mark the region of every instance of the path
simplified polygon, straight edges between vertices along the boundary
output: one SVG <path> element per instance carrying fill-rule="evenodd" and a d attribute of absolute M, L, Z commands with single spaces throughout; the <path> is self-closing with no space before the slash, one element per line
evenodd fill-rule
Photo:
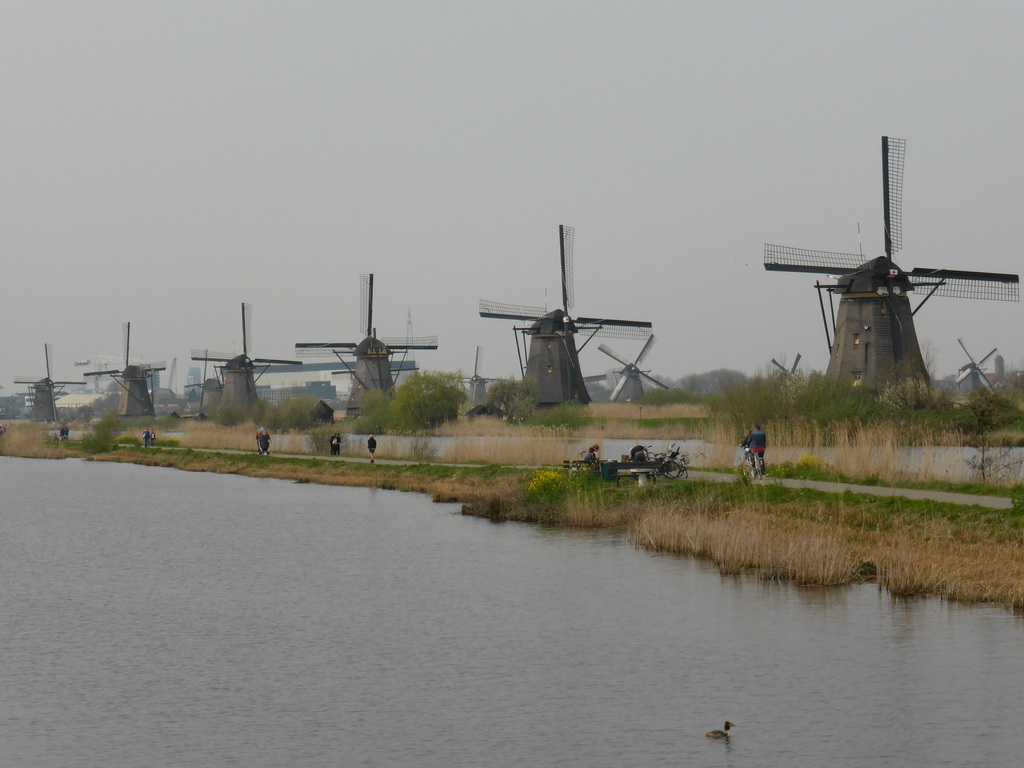
<path fill-rule="evenodd" d="M 964 506 L 977 506 L 994 509 L 1011 509 L 1014 501 L 1009 497 L 977 495 L 933 490 L 896 488 L 882 486 L 783 478 L 771 478 L 764 481 L 792 488 L 804 488 L 831 493 L 852 493 L 885 497 L 899 497 L 918 500 L 927 500 Z M 303 459 L 316 458 L 329 461 L 340 461 L 369 464 L 369 459 L 363 457 L 274 453 L 275 457 Z M 698 470 L 690 468 L 689 478 L 713 482 L 736 482 L 736 474 Z M 398 465 L 422 463 L 408 460 L 377 458 L 375 463 L 383 465 Z M 245 454 L 254 451 L 192 448 L 193 451 Z M 444 462 L 428 462 L 448 466 L 481 466 L 478 464 L 464 464 Z M 537 467 L 523 466 L 524 470 Z"/>

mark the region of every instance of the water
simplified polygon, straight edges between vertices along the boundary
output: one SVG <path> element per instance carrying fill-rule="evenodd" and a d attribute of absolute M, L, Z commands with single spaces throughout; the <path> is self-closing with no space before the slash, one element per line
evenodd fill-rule
<path fill-rule="evenodd" d="M 1020 619 L 1000 608 L 962 606 L 933 599 L 894 601 L 872 586 L 812 589 L 719 575 L 703 560 L 649 555 L 611 536 L 478 521 L 415 495 L 97 463 L 0 458 L 0 605 L 4 679 L 0 691 L 0 765 L 39 768 L 171 766 L 758 766 L 1011 766 L 1020 760 L 1024 634 Z M 703 737 L 728 718 L 738 725 L 729 743 Z"/>

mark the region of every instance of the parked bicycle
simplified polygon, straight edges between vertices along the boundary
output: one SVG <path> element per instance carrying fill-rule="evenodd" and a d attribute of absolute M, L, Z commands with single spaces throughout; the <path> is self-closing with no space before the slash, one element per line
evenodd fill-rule
<path fill-rule="evenodd" d="M 682 452 L 677 443 L 673 443 L 668 452 L 660 453 L 649 453 L 649 461 L 659 462 L 656 472 L 669 478 L 676 479 L 688 476 L 688 470 L 689 458 L 688 454 Z"/>

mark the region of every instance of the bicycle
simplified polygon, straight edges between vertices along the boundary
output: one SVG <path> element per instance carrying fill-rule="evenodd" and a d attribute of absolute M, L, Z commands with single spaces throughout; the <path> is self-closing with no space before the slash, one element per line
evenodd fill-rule
<path fill-rule="evenodd" d="M 745 459 L 745 470 L 753 481 L 761 479 L 765 476 L 765 468 L 764 457 L 762 453 L 753 451 L 748 447 L 744 447 Z"/>
<path fill-rule="evenodd" d="M 689 458 L 688 454 L 682 453 L 677 443 L 673 443 L 668 452 L 658 453 L 649 452 L 648 461 L 658 462 L 656 473 L 672 479 L 676 479 L 688 476 L 688 470 Z"/>

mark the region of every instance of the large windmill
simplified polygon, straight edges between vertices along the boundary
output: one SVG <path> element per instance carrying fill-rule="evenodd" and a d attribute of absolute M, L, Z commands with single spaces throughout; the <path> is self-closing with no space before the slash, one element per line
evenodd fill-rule
<path fill-rule="evenodd" d="M 366 334 L 360 342 L 312 342 L 295 344 L 299 357 L 335 356 L 346 369 L 334 373 L 351 375 L 352 381 L 346 412 L 347 417 L 358 416 L 364 395 L 371 390 L 390 391 L 395 383 L 394 378 L 396 370 L 407 370 L 406 360 L 392 360 L 393 356 L 401 351 L 406 357 L 411 350 L 422 349 L 434 350 L 438 348 L 437 336 L 413 337 L 377 337 L 373 322 L 374 274 L 360 275 L 360 332 Z M 354 361 L 347 359 L 354 356 Z"/>
<path fill-rule="evenodd" d="M 640 367 L 652 348 L 656 338 L 652 333 L 635 360 L 631 362 L 604 344 L 599 345 L 598 349 L 622 365 L 622 369 L 613 372 L 617 380 L 610 396 L 610 401 L 619 403 L 630 402 L 634 403 L 639 401 L 645 393 L 644 381 L 657 388 L 668 389 L 667 385 L 650 376 L 649 371 L 643 371 Z"/>
<path fill-rule="evenodd" d="M 905 141 L 882 136 L 883 211 L 884 217 L 885 255 L 866 260 L 863 255 L 809 250 L 765 244 L 764 269 L 838 276 L 835 284 L 818 287 L 823 320 L 827 315 L 820 290 L 829 292 L 830 307 L 834 294 L 840 297 L 837 319 L 833 314 L 831 339 L 827 319 L 824 326 L 831 356 L 826 374 L 866 387 L 881 388 L 887 383 L 907 377 L 928 381 L 928 373 L 920 350 L 913 317 L 931 296 L 1018 301 L 1019 276 L 1012 274 L 918 267 L 906 272 L 892 260 L 902 245 L 901 202 Z M 926 292 L 922 301 L 912 310 L 908 293 L 916 290 Z"/>
<path fill-rule="evenodd" d="M 256 382 L 265 372 L 278 365 L 301 365 L 301 361 L 250 357 L 249 352 L 251 341 L 252 304 L 242 303 L 242 354 L 212 353 L 207 349 L 192 349 L 191 360 L 221 363 L 220 367 L 222 379 L 220 400 L 221 404 L 232 404 L 250 407 L 257 402 Z M 204 399 L 208 391 L 212 394 L 216 389 L 216 383 L 204 380 L 203 387 Z"/>
<path fill-rule="evenodd" d="M 609 337 L 644 340 L 650 335 L 651 322 L 620 320 L 596 317 L 572 317 L 574 302 L 573 271 L 573 249 L 574 227 L 559 225 L 562 306 L 550 312 L 545 308 L 506 304 L 484 300 L 480 302 L 480 315 L 484 317 L 529 322 L 528 326 L 515 328 L 517 348 L 522 368 L 522 355 L 519 345 L 519 334 L 530 338 L 524 374 L 535 379 L 538 407 L 549 407 L 567 402 L 589 403 L 591 399 L 580 366 L 578 352 L 596 335 Z M 575 337 L 579 333 L 587 338 L 577 347 Z"/>
<path fill-rule="evenodd" d="M 120 371 L 109 371 L 105 370 L 86 372 L 84 376 L 96 376 L 109 375 L 120 384 L 122 389 L 119 400 L 118 415 L 123 418 L 129 418 L 141 416 L 155 416 L 155 411 L 151 391 L 151 382 L 154 373 L 165 369 L 164 361 L 152 363 L 145 362 L 135 363 L 130 362 L 131 323 L 126 321 L 123 325 L 124 357 L 124 368 Z"/>
<path fill-rule="evenodd" d="M 51 347 L 47 342 L 44 347 L 46 370 L 45 377 L 20 377 L 15 379 L 14 383 L 30 384 L 34 395 L 31 420 L 35 422 L 46 422 L 57 423 L 58 419 L 56 405 L 56 396 L 63 393 L 63 386 L 75 384 L 82 385 L 83 381 L 56 381 L 51 378 Z"/>

